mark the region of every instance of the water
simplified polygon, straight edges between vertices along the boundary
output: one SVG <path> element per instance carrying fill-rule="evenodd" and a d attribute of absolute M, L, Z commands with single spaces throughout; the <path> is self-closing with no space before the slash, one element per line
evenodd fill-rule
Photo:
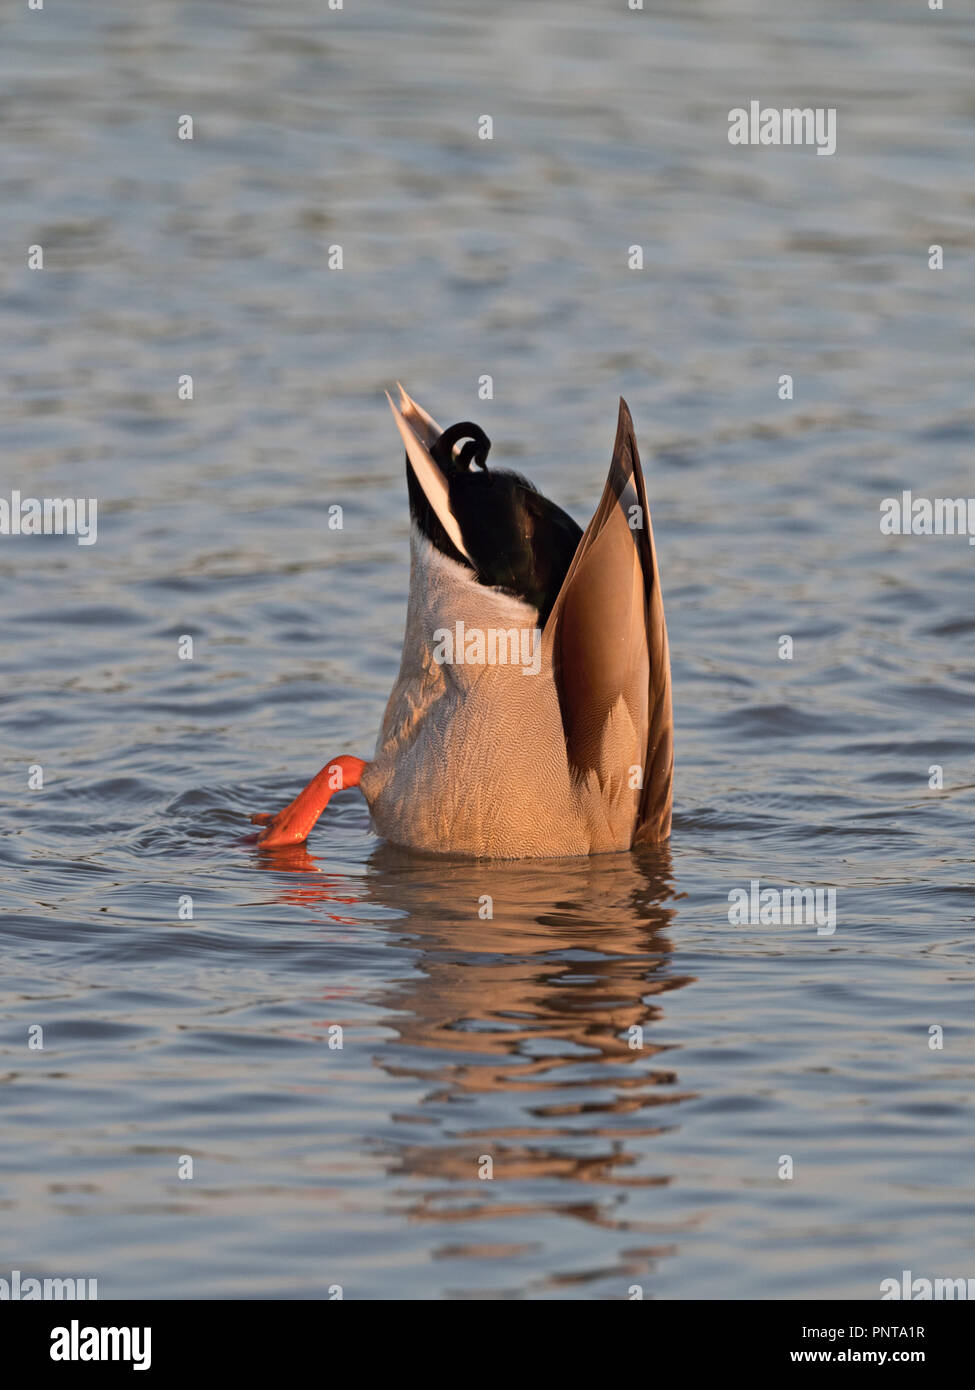
<path fill-rule="evenodd" d="M 907 0 L 871 4 L 623 3 L 369 4 L 65 4 L 7 15 L 0 61 L 4 142 L 2 494 L 98 497 L 98 540 L 4 538 L 1 545 L 4 781 L 0 1271 L 98 1277 L 101 1297 L 326 1297 L 510 1298 L 737 1297 L 875 1297 L 888 1276 L 975 1277 L 972 1103 L 975 744 L 971 549 L 962 538 L 881 537 L 878 505 L 890 493 L 968 497 L 972 488 L 972 23 Z M 409 544 L 403 461 L 381 390 L 398 379 L 442 421 L 474 417 L 495 451 L 585 523 L 603 484 L 621 391 L 632 408 L 645 461 L 670 628 L 678 730 L 673 841 L 659 853 L 548 863 L 466 864 L 416 859 L 376 841 L 355 792 L 332 803 L 305 851 L 270 863 L 245 842 L 249 812 L 278 808 L 335 753 L 369 754 L 399 659 Z M 729 147 L 726 114 L 750 101 L 838 107 L 837 154 Z M 751 880 L 836 887 L 838 928 L 729 926 L 728 893 Z M 44 272 L 25 269 L 30 244 L 44 245 Z M 474 138 L 479 115 L 493 115 L 494 141 Z M 194 115 L 195 140 L 176 140 L 180 115 Z M 193 403 L 176 399 L 182 373 L 194 376 Z M 933 242 L 945 245 L 945 270 L 927 269 Z M 626 268 L 632 244 L 645 247 L 644 271 Z"/>

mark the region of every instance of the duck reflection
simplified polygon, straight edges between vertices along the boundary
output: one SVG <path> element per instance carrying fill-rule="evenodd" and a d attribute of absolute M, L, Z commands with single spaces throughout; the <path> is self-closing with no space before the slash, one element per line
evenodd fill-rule
<path fill-rule="evenodd" d="M 381 1144 L 391 1178 L 411 1179 L 397 1193 L 397 1207 L 436 1221 L 519 1215 L 557 1209 L 596 1223 L 638 1231 L 644 1223 L 614 1216 L 616 1193 L 579 1189 L 578 1183 L 631 1189 L 669 1183 L 670 1176 L 647 1173 L 648 1141 L 675 1123 L 673 1107 L 684 1099 L 662 1030 L 663 995 L 692 981 L 673 970 L 668 929 L 676 913 L 669 847 L 647 847 L 640 852 L 558 860 L 478 861 L 427 858 L 381 843 L 369 857 L 365 880 L 317 874 L 318 863 L 302 849 L 260 858 L 263 867 L 304 875 L 282 895 L 329 921 L 354 920 L 343 905 L 363 899 L 403 916 L 389 925 L 393 941 L 417 954 L 406 978 L 383 982 L 381 1000 L 394 1040 L 374 1044 L 374 1060 L 392 1078 L 417 1082 L 410 1105 L 401 1103 Z M 484 1158 L 490 1158 L 493 1182 L 480 1181 Z"/>

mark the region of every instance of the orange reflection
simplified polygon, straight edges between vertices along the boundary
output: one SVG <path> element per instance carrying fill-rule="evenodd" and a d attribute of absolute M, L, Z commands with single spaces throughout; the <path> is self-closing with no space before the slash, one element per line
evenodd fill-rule
<path fill-rule="evenodd" d="M 357 919 L 331 910 L 331 905 L 368 901 L 398 914 L 388 925 L 391 946 L 416 956 L 405 978 L 379 980 L 385 1025 L 397 1036 L 371 1044 L 374 1062 L 390 1077 L 420 1081 L 424 1090 L 411 1109 L 400 1106 L 390 1118 L 403 1139 L 383 1143 L 398 1209 L 435 1221 L 499 1218 L 556 1210 L 599 1225 L 630 1225 L 607 1211 L 604 1200 L 580 1200 L 578 1184 L 627 1190 L 665 1185 L 671 1175 L 644 1172 L 648 1143 L 676 1123 L 673 1111 L 689 1095 L 680 1089 L 662 1025 L 665 995 L 692 982 L 692 977 L 673 973 L 668 930 L 676 914 L 670 848 L 566 860 L 482 862 L 428 858 L 380 844 L 369 857 L 365 878 L 321 874 L 316 859 L 303 850 L 260 856 L 260 866 L 305 876 L 280 897 L 346 926 Z M 564 1189 L 564 1196 L 512 1201 L 504 1183 L 542 1180 Z M 494 1182 L 478 1182 L 477 1161 L 484 1153 L 492 1156 Z"/>

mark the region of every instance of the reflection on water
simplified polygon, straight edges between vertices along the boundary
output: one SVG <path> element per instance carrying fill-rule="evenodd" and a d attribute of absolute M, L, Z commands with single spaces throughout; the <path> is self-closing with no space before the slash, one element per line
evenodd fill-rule
<path fill-rule="evenodd" d="M 381 1002 L 395 1021 L 396 1039 L 376 1050 L 374 1061 L 392 1077 L 414 1077 L 424 1088 L 415 1111 L 397 1119 L 402 1135 L 384 1146 L 388 1172 L 427 1179 L 423 1192 L 408 1202 L 411 1215 L 442 1218 L 463 1193 L 464 1218 L 513 1211 L 504 1194 L 505 1181 L 563 1179 L 586 1183 L 665 1183 L 667 1176 L 628 1177 L 634 1159 L 630 1142 L 651 1137 L 678 1123 L 674 1108 L 684 1097 L 674 1065 L 660 1065 L 670 1047 L 657 1036 L 664 994 L 692 982 L 670 968 L 673 873 L 668 848 L 586 859 L 494 864 L 455 860 L 433 862 L 382 844 L 369 857 L 365 886 L 368 897 L 404 916 L 398 932 L 419 950 L 413 978 L 383 992 Z M 301 904 L 314 917 L 342 923 L 341 904 L 356 901 L 338 876 L 307 877 L 317 863 L 305 850 L 287 850 L 256 856 L 261 869 L 302 875 L 300 885 L 280 888 L 280 901 Z M 606 1218 L 594 1197 L 592 1203 L 572 1202 L 578 1216 L 603 1222 Z M 493 1181 L 478 1179 L 478 1166 L 486 1154 L 493 1160 Z M 523 1213 L 545 1211 L 549 1200 L 517 1208 Z M 498 1128 L 499 1103 L 506 1119 Z"/>

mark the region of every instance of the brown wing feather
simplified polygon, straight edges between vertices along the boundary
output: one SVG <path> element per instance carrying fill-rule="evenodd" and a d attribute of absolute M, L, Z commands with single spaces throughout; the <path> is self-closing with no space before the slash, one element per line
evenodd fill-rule
<path fill-rule="evenodd" d="M 582 538 L 546 626 L 546 639 L 550 642 L 570 763 L 579 779 L 595 772 L 600 780 L 625 778 L 629 769 L 604 767 L 606 720 L 622 698 L 643 750 L 643 785 L 634 829 L 634 843 L 655 842 L 668 838 L 671 824 L 673 765 L 673 727 L 669 649 L 649 508 L 630 412 L 621 397 L 616 438 L 606 486 L 590 525 Z M 642 520 L 642 526 L 631 524 L 631 518 Z"/>

